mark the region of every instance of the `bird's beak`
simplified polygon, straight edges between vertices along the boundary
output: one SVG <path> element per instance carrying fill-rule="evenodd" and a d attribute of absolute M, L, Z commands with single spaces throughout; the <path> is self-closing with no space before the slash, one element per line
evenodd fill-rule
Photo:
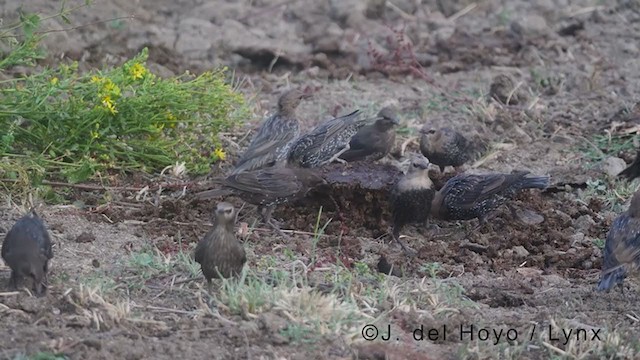
<path fill-rule="evenodd" d="M 398 118 L 394 117 L 393 119 L 392 117 L 392 121 L 394 125 L 398 125 L 400 124 L 400 120 Z"/>

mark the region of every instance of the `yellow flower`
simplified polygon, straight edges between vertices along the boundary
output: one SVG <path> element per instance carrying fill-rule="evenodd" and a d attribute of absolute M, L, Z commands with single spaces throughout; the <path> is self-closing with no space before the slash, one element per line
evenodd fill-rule
<path fill-rule="evenodd" d="M 118 96 L 120 96 L 121 92 L 120 88 L 110 79 L 106 79 L 106 80 L 103 86 L 103 91 L 111 95 Z"/>
<path fill-rule="evenodd" d="M 100 137 L 100 134 L 96 131 L 91 131 L 90 134 L 91 132 L 91 137 L 92 139 L 96 139 Z"/>
<path fill-rule="evenodd" d="M 101 83 L 103 80 L 104 79 L 98 76 L 94 75 L 93 77 L 92 75 L 90 82 L 93 83 Z"/>
<path fill-rule="evenodd" d="M 224 161 L 226 157 L 226 153 L 220 148 L 218 148 L 214 150 L 214 155 L 220 160 Z"/>
<path fill-rule="evenodd" d="M 129 68 L 129 72 L 131 76 L 134 80 L 143 78 L 147 71 L 147 70 L 143 65 L 139 63 L 135 63 Z"/>
<path fill-rule="evenodd" d="M 166 115 L 169 125 L 170 128 L 175 128 L 177 123 L 177 119 L 175 115 L 170 111 L 167 111 L 167 115 Z"/>
<path fill-rule="evenodd" d="M 114 104 L 113 101 L 109 95 L 107 95 L 102 98 L 102 105 L 114 115 L 118 112 L 116 109 Z"/>
<path fill-rule="evenodd" d="M 59 83 L 59 79 L 57 77 L 53 77 L 50 81 L 51 84 L 53 85 L 57 85 Z"/>

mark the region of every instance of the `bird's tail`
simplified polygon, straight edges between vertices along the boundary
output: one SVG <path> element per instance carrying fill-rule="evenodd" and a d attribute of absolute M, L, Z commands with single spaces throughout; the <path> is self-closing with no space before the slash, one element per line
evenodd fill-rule
<path fill-rule="evenodd" d="M 624 280 L 626 276 L 626 272 L 623 267 L 619 267 L 604 273 L 596 289 L 596 290 L 601 292 L 604 291 L 608 291 L 615 285 L 620 283 Z"/>
<path fill-rule="evenodd" d="M 545 189 L 550 186 L 550 175 L 538 176 L 540 175 L 525 175 L 520 184 L 522 189 L 532 188 L 539 189 Z"/>
<path fill-rule="evenodd" d="M 640 176 L 640 151 L 638 151 L 634 160 L 631 165 L 630 165 L 620 173 L 619 172 L 618 177 L 625 177 L 629 180 L 632 180 Z"/>

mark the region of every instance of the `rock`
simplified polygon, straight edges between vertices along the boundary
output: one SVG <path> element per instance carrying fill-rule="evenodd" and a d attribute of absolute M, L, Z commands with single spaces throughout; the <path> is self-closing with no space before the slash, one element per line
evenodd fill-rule
<path fill-rule="evenodd" d="M 583 233 L 588 233 L 592 227 L 596 225 L 595 221 L 593 219 L 590 215 L 582 215 L 577 219 L 575 220 L 574 227 L 578 230 Z"/>
<path fill-rule="evenodd" d="M 616 157 L 611 157 L 611 156 L 602 160 L 596 167 L 596 169 L 602 172 L 610 177 L 615 177 L 626 168 L 627 165 L 623 159 Z"/>
<path fill-rule="evenodd" d="M 281 336 L 282 331 L 287 329 L 288 325 L 288 321 L 285 319 L 275 314 L 271 313 L 264 313 L 258 319 L 261 329 L 268 335 L 270 339 L 273 344 L 285 344 L 290 341 L 282 335 Z"/>
<path fill-rule="evenodd" d="M 571 246 L 573 246 L 577 243 L 581 243 L 583 242 L 585 238 L 585 234 L 581 232 L 578 232 L 570 236 L 571 244 Z"/>
<path fill-rule="evenodd" d="M 530 36 L 541 35 L 546 33 L 550 30 L 546 21 L 542 16 L 535 14 L 524 15 L 521 19 L 515 20 L 510 24 L 511 30 L 517 34 L 524 36 Z"/>
<path fill-rule="evenodd" d="M 82 243 L 86 243 L 95 241 L 95 236 L 93 233 L 86 231 L 84 232 L 83 232 L 76 237 L 75 242 Z"/>
<path fill-rule="evenodd" d="M 516 211 L 516 214 L 519 220 L 528 225 L 534 225 L 542 223 L 544 221 L 544 217 L 538 213 L 532 210 L 528 209 L 520 209 Z"/>
<path fill-rule="evenodd" d="M 529 251 L 527 250 L 522 246 L 516 246 L 512 248 L 512 249 L 514 256 L 515 256 L 519 258 L 524 258 L 530 255 Z"/>

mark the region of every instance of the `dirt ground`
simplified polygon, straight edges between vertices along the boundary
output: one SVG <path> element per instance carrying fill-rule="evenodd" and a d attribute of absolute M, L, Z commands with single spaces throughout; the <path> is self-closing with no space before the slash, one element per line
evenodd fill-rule
<path fill-rule="evenodd" d="M 239 220 L 252 278 L 264 279 L 279 271 L 306 279 L 287 288 L 274 279 L 236 292 L 216 283 L 211 296 L 186 255 L 208 229 L 211 202 L 196 202 L 192 196 L 197 187 L 156 192 L 68 190 L 69 205 L 44 205 L 40 209 L 55 241 L 48 296 L 39 299 L 7 288 L 10 270 L 0 267 L 0 357 L 9 359 L 66 357 L 70 359 L 302 359 L 359 359 L 635 358 L 640 351 L 636 283 L 627 280 L 625 292 L 595 293 L 602 263 L 601 248 L 608 228 L 637 186 L 614 181 L 608 176 L 625 165 L 607 155 L 630 161 L 635 151 L 615 146 L 617 139 L 640 119 L 635 105 L 640 87 L 640 2 L 624 0 L 612 2 L 552 0 L 476 1 L 396 0 L 290 1 L 105 0 L 71 14 L 72 26 L 48 19 L 46 28 L 78 27 L 71 31 L 50 33 L 48 63 L 78 59 L 85 68 L 118 63 L 148 46 L 152 71 L 162 75 L 202 71 L 224 64 L 234 70 L 256 116 L 236 133 L 222 136 L 230 158 L 210 176 L 224 174 L 247 141 L 246 136 L 273 107 L 277 95 L 290 85 L 312 88 L 315 96 L 299 106 L 305 129 L 328 117 L 360 108 L 370 116 L 389 103 L 399 107 L 402 119 L 395 151 L 381 164 L 351 169 L 350 175 L 379 182 L 377 189 L 334 188 L 345 219 L 331 221 L 321 236 L 314 234 L 321 205 L 320 227 L 338 214 L 321 194 L 276 210 L 275 216 L 297 232 L 284 239 L 259 226 L 253 206 L 244 205 Z M 503 207 L 488 227 L 467 235 L 476 222 L 445 223 L 404 229 L 405 240 L 419 255 L 410 259 L 384 236 L 390 225 L 385 192 L 409 152 L 418 151 L 417 130 L 425 123 L 452 126 L 474 139 L 492 144 L 490 150 L 468 170 L 478 172 L 523 170 L 552 176 L 551 190 L 522 192 L 513 203 L 522 215 L 515 218 Z M 33 0 L 0 4 L 5 24 L 19 9 L 52 13 L 61 2 Z M 507 106 L 487 98 L 495 76 L 509 74 L 516 88 Z M 7 231 L 22 212 L 5 200 L 0 211 L 0 236 Z M 363 339 L 366 324 L 376 324 L 383 336 L 388 324 L 394 333 L 390 341 Z M 377 265 L 382 254 L 399 271 L 395 277 L 378 274 Z M 414 329 L 443 329 L 432 340 L 416 341 Z M 264 301 L 250 289 L 270 294 L 263 286 L 268 283 L 281 295 Z M 127 185 L 141 188 L 154 183 L 142 177 L 127 179 Z M 326 308 L 347 309 L 348 303 L 355 306 L 339 321 Z M 192 181 L 206 187 L 205 179 L 168 179 L 175 182 Z M 331 294 L 321 300 L 304 289 Z M 610 136 L 610 142 L 596 142 L 595 136 Z M 475 337 L 459 332 L 474 326 Z M 570 340 L 562 339 L 562 331 L 573 330 Z M 228 198 L 240 208 L 240 199 Z M 500 340 L 492 335 L 503 330 Z"/>

